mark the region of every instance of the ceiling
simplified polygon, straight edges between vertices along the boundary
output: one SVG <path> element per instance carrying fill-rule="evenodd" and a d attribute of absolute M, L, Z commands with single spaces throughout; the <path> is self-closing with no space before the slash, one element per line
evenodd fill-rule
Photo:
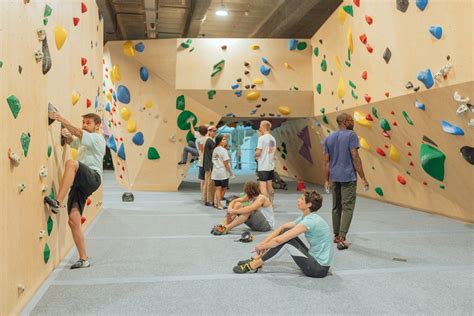
<path fill-rule="evenodd" d="M 161 38 L 201 37 L 214 38 L 310 38 L 340 4 L 343 0 L 213 0 L 96 0 L 104 20 L 104 41 L 119 40 L 131 40 Z M 229 13 L 225 18 L 214 14 L 223 4 Z"/>

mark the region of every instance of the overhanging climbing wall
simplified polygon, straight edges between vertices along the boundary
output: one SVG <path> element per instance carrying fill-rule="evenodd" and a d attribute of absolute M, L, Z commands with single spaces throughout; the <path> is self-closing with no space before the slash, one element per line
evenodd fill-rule
<path fill-rule="evenodd" d="M 0 2 L 0 87 L 0 98 L 2 106 L 0 113 L 1 192 L 0 203 L 0 245 L 2 262 L 0 266 L 0 315 L 16 314 L 70 249 L 73 244 L 65 210 L 55 216 L 43 205 L 43 197 L 53 191 L 57 191 L 65 161 L 73 155 L 68 146 L 60 146 L 60 124 L 55 122 L 48 126 L 48 103 L 54 105 L 65 117 L 78 126 L 82 124 L 81 114 L 96 111 L 99 90 L 102 79 L 101 61 L 103 52 L 102 45 L 103 28 L 95 1 L 66 1 L 53 0 L 40 2 L 6 1 Z M 84 229 L 92 221 L 100 208 L 103 193 L 99 190 L 90 199 L 84 213 L 85 218 Z M 19 158 L 19 163 L 9 159 L 9 149 Z M 41 33 L 36 30 L 44 30 L 46 37 Z"/>
<path fill-rule="evenodd" d="M 472 151 L 474 144 L 472 102 L 467 99 L 474 97 L 473 77 L 473 29 L 472 14 L 474 9 L 472 1 L 362 1 L 345 1 L 312 38 L 313 82 L 315 112 L 319 114 L 316 118 L 299 123 L 286 123 L 278 133 L 280 144 L 289 138 L 285 135 L 300 134 L 307 125 L 313 147 L 309 151 L 304 148 L 301 138 L 295 145 L 299 151 L 286 155 L 286 167 L 292 175 L 299 175 L 308 180 L 322 184 L 322 151 L 320 143 L 330 133 L 336 129 L 335 118 L 341 111 L 354 115 L 356 122 L 355 131 L 362 137 L 360 153 L 371 190 L 367 193 L 359 188 L 359 194 L 393 203 L 472 222 L 474 205 L 469 196 L 474 189 Z M 305 164 L 312 172 L 301 173 L 297 168 Z M 313 164 L 308 160 L 309 153 Z"/>

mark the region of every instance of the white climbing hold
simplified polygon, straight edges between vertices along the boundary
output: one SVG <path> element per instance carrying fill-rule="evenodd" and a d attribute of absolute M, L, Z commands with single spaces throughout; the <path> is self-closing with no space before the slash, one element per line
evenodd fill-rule
<path fill-rule="evenodd" d="M 453 97 L 455 101 L 462 103 L 467 103 L 471 100 L 470 99 L 469 97 L 463 98 L 462 97 L 458 92 L 459 91 L 455 91 L 454 95 Z"/>
<path fill-rule="evenodd" d="M 19 155 L 14 152 L 10 149 L 9 148 L 8 153 L 9 159 L 15 163 L 15 164 L 19 164 L 21 159 Z"/>
<path fill-rule="evenodd" d="M 42 176 L 43 178 L 48 176 L 48 171 L 47 167 L 43 165 L 44 166 L 41 166 L 39 174 L 41 178 Z"/>
<path fill-rule="evenodd" d="M 43 185 L 42 189 L 42 193 L 44 193 L 48 191 L 48 186 L 47 185 Z"/>
<path fill-rule="evenodd" d="M 47 231 L 45 230 L 40 230 L 39 235 L 39 239 L 41 239 L 45 237 L 46 235 L 47 237 Z"/>
<path fill-rule="evenodd" d="M 474 119 L 470 119 L 469 124 L 468 122 L 468 126 L 471 128 L 474 128 Z"/>
<path fill-rule="evenodd" d="M 26 185 L 22 183 L 23 184 L 19 184 L 18 186 L 18 190 L 20 194 L 21 193 L 26 189 Z"/>
<path fill-rule="evenodd" d="M 37 63 L 41 62 L 44 56 L 43 52 L 41 52 L 43 51 L 39 49 L 35 51 L 35 59 Z"/>
<path fill-rule="evenodd" d="M 469 106 L 468 108 L 467 104 L 462 104 L 457 108 L 456 113 L 458 116 L 463 114 L 464 113 L 469 111 Z"/>
<path fill-rule="evenodd" d="M 451 68 L 453 67 L 452 64 L 448 64 L 444 66 L 439 70 L 439 71 L 435 73 L 434 77 L 436 80 L 440 80 L 440 79 L 445 77 L 448 73 Z"/>

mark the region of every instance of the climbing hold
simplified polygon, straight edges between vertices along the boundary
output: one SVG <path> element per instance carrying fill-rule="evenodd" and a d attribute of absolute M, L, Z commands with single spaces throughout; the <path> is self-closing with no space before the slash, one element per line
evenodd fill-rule
<path fill-rule="evenodd" d="M 360 125 L 366 127 L 371 128 L 371 124 L 360 112 L 356 111 L 354 113 L 354 121 Z"/>
<path fill-rule="evenodd" d="M 442 27 L 440 26 L 432 26 L 429 28 L 429 32 L 437 39 L 441 39 L 442 35 Z"/>
<path fill-rule="evenodd" d="M 368 43 L 367 42 L 366 47 L 367 51 L 370 53 L 374 52 L 373 51 L 373 47 Z"/>
<path fill-rule="evenodd" d="M 353 41 L 352 32 L 351 28 L 348 28 L 347 35 L 347 44 L 348 50 L 350 53 L 351 55 L 353 52 Z"/>
<path fill-rule="evenodd" d="M 48 236 L 51 236 L 51 233 L 53 229 L 53 221 L 51 217 L 52 216 L 49 216 L 47 222 L 47 230 Z"/>
<path fill-rule="evenodd" d="M 402 175 L 398 175 L 397 177 L 397 181 L 401 184 L 404 185 L 406 184 L 406 180 Z"/>
<path fill-rule="evenodd" d="M 216 90 L 209 90 L 208 93 L 208 99 L 210 100 L 214 99 L 213 98 L 216 94 L 217 93 Z"/>
<path fill-rule="evenodd" d="M 430 70 L 429 68 L 425 71 L 420 71 L 417 77 L 417 79 L 423 83 L 427 89 L 431 88 L 432 87 L 434 83 L 432 75 Z"/>
<path fill-rule="evenodd" d="M 385 60 L 386 64 L 388 64 L 390 60 L 392 55 L 390 49 L 387 47 L 383 54 L 383 59 Z"/>
<path fill-rule="evenodd" d="M 390 125 L 386 119 L 382 118 L 379 123 L 380 127 L 385 131 L 390 131 L 391 129 Z"/>
<path fill-rule="evenodd" d="M 160 158 L 160 156 L 156 148 L 154 147 L 149 147 L 147 156 L 149 160 L 156 160 Z"/>
<path fill-rule="evenodd" d="M 50 256 L 50 249 L 47 243 L 46 243 L 44 247 L 43 254 L 44 263 L 47 264 L 49 260 Z"/>
<path fill-rule="evenodd" d="M 298 41 L 295 39 L 290 39 L 288 42 L 288 49 L 291 51 L 296 49 Z"/>
<path fill-rule="evenodd" d="M 419 109 L 424 111 L 425 109 L 425 104 L 422 103 L 417 100 L 416 101 L 416 107 Z"/>
<path fill-rule="evenodd" d="M 297 46 L 297 50 L 301 51 L 305 49 L 306 49 L 307 45 L 307 43 L 305 42 L 298 42 Z"/>
<path fill-rule="evenodd" d="M 84 66 L 83 69 L 83 75 L 87 75 L 89 68 L 88 70 L 88 66 Z"/>
<path fill-rule="evenodd" d="M 424 10 L 426 7 L 428 3 L 428 0 L 416 0 L 416 6 L 420 9 L 418 10 L 424 11 Z"/>
<path fill-rule="evenodd" d="M 402 111 L 402 114 L 406 120 L 410 125 L 414 125 L 413 122 L 405 111 Z"/>
<path fill-rule="evenodd" d="M 48 159 L 51 155 L 52 151 L 52 147 L 53 146 L 49 145 L 47 151 L 47 153 Z"/>
<path fill-rule="evenodd" d="M 326 124 L 328 124 L 328 120 L 326 115 L 324 114 L 322 117 L 322 121 Z"/>
<path fill-rule="evenodd" d="M 262 65 L 261 64 L 260 71 L 263 75 L 268 76 L 270 74 L 271 68 L 264 66 L 266 65 Z"/>
<path fill-rule="evenodd" d="M 87 12 L 87 7 L 85 3 L 83 2 L 81 2 L 81 13 L 83 13 Z"/>
<path fill-rule="evenodd" d="M 327 63 L 325 57 L 321 62 L 320 67 L 321 65 L 321 69 L 324 73 L 327 69 Z"/>
<path fill-rule="evenodd" d="M 41 178 L 47 177 L 48 173 L 48 171 L 47 167 L 43 165 L 44 166 L 41 166 L 39 174 Z"/>
<path fill-rule="evenodd" d="M 367 150 L 370 151 L 370 149 L 371 149 L 369 144 L 368 143 L 365 138 L 359 136 L 359 144 L 361 148 L 362 146 L 362 148 Z"/>
<path fill-rule="evenodd" d="M 18 165 L 19 164 L 21 159 L 19 155 L 18 154 L 14 152 L 9 148 L 8 152 L 8 156 L 11 161 L 16 165 Z"/>
<path fill-rule="evenodd" d="M 337 89 L 337 94 L 340 100 L 341 99 L 344 97 L 345 93 L 345 86 L 344 81 L 342 77 L 342 75 L 339 80 L 338 86 Z"/>
<path fill-rule="evenodd" d="M 356 89 L 356 85 L 354 83 L 354 81 L 353 83 L 350 79 L 349 81 L 349 85 L 354 89 Z"/>
<path fill-rule="evenodd" d="M 80 20 L 80 18 L 78 17 L 73 17 L 73 25 L 76 26 L 77 26 Z"/>
<path fill-rule="evenodd" d="M 233 89 L 237 89 L 239 86 L 239 84 L 235 83 L 237 84 L 232 84 L 231 88 Z"/>
<path fill-rule="evenodd" d="M 91 106 L 91 100 L 87 98 L 86 101 L 86 108 L 90 108 Z"/>
<path fill-rule="evenodd" d="M 407 11 L 409 4 L 409 0 L 396 0 L 396 6 L 397 10 L 402 11 L 400 12 L 405 13 Z"/>
<path fill-rule="evenodd" d="M 194 113 L 193 113 L 189 111 L 182 111 L 178 116 L 177 120 L 177 124 L 180 129 L 183 130 L 188 130 L 191 128 L 190 121 L 192 121 L 194 126 L 196 126 L 197 122 L 197 118 Z"/>
<path fill-rule="evenodd" d="M 21 105 L 19 100 L 15 95 L 11 95 L 7 98 L 7 102 L 14 117 L 16 119 L 21 109 Z"/>
<path fill-rule="evenodd" d="M 47 4 L 46 3 L 44 10 L 44 16 L 45 18 L 50 16 L 52 13 L 53 9 Z"/>
<path fill-rule="evenodd" d="M 291 68 L 290 67 L 290 65 L 286 62 L 284 62 L 284 67 L 287 69 Z"/>
<path fill-rule="evenodd" d="M 192 43 L 192 39 L 187 39 L 187 40 L 181 43 L 180 46 L 186 49 L 189 48 Z"/>
<path fill-rule="evenodd" d="M 25 157 L 27 157 L 28 152 L 29 148 L 30 140 L 31 140 L 31 136 L 29 133 L 27 134 L 23 132 L 21 135 L 20 140 L 22 146 L 23 152 Z"/>
<path fill-rule="evenodd" d="M 137 127 L 136 126 L 136 121 L 133 119 L 129 119 L 127 122 L 126 128 L 128 132 L 132 133 L 136 131 Z"/>
<path fill-rule="evenodd" d="M 85 216 L 81 216 L 81 225 L 85 223 L 87 219 Z"/>
<path fill-rule="evenodd" d="M 390 159 L 394 161 L 399 162 L 400 160 L 400 154 L 399 152 L 394 145 L 390 145 L 389 154 Z"/>
<path fill-rule="evenodd" d="M 383 196 L 384 194 L 384 193 L 381 187 L 377 187 L 376 186 L 375 191 L 379 196 Z"/>
<path fill-rule="evenodd" d="M 122 78 L 120 72 L 119 65 L 115 65 L 112 67 L 111 74 L 111 79 L 112 77 L 114 81 L 120 81 Z"/>
<path fill-rule="evenodd" d="M 128 107 L 122 107 L 120 111 L 120 115 L 123 120 L 128 121 L 132 113 L 131 112 Z"/>
<path fill-rule="evenodd" d="M 316 92 L 317 90 L 318 94 L 321 94 L 321 88 L 322 90 L 321 83 L 318 83 L 316 87 Z"/>
<path fill-rule="evenodd" d="M 124 144 L 122 143 L 119 148 L 119 149 L 117 153 L 118 157 L 125 161 L 126 159 L 125 150 L 124 148 Z"/>
<path fill-rule="evenodd" d="M 342 7 L 340 7 L 338 11 L 338 16 L 340 24 L 344 24 L 346 17 L 347 14 L 346 13 Z"/>
<path fill-rule="evenodd" d="M 468 162 L 472 165 L 474 164 L 474 147 L 467 146 L 463 146 L 460 150 L 462 157 Z"/>
<path fill-rule="evenodd" d="M 279 114 L 280 112 L 282 115 L 286 115 L 290 114 L 291 111 L 289 107 L 287 106 L 282 106 L 278 107 Z"/>
<path fill-rule="evenodd" d="M 370 113 L 368 113 L 365 118 L 369 121 L 373 121 L 373 118 Z"/>
<path fill-rule="evenodd" d="M 132 142 L 135 144 L 139 146 L 143 145 L 144 141 L 144 136 L 142 132 L 137 132 L 132 138 Z"/>
<path fill-rule="evenodd" d="M 374 116 L 374 117 L 378 119 L 379 117 L 378 116 L 377 109 L 374 107 L 372 107 L 372 113 Z"/>
<path fill-rule="evenodd" d="M 367 94 L 365 94 L 364 97 L 367 103 L 370 103 L 371 99 L 371 97 Z"/>
<path fill-rule="evenodd" d="M 315 47 L 313 52 L 316 57 L 320 56 L 319 55 L 319 48 L 317 47 Z"/>
<path fill-rule="evenodd" d="M 384 94 L 388 99 L 389 95 L 389 92 L 385 92 Z"/>
<path fill-rule="evenodd" d="M 147 81 L 149 76 L 148 69 L 146 67 L 142 66 L 139 71 L 141 80 L 145 82 Z"/>
<path fill-rule="evenodd" d="M 125 104 L 129 104 L 131 98 L 130 93 L 127 87 L 123 85 L 119 85 L 118 89 L 117 90 L 117 97 L 120 102 Z"/>
<path fill-rule="evenodd" d="M 107 141 L 107 146 L 109 149 L 115 151 L 113 152 L 117 152 L 117 145 L 113 136 L 114 135 L 110 135 Z"/>
<path fill-rule="evenodd" d="M 439 146 L 432 140 L 426 136 L 425 135 L 422 137 L 422 141 L 426 142 L 437 147 Z"/>
<path fill-rule="evenodd" d="M 440 151 L 438 149 L 426 144 L 421 144 L 420 151 L 420 162 L 424 171 L 434 178 L 440 181 L 444 181 L 444 164 L 446 156 Z"/>
<path fill-rule="evenodd" d="M 367 71 L 363 71 L 362 75 L 362 79 L 367 80 Z"/>
<path fill-rule="evenodd" d="M 442 127 L 445 132 L 450 134 L 457 135 L 461 136 L 464 135 L 464 132 L 460 127 L 453 125 L 450 123 L 444 120 L 442 122 Z"/>
<path fill-rule="evenodd" d="M 255 78 L 254 80 L 253 78 L 253 83 L 256 84 L 263 84 L 264 80 L 261 78 Z"/>
<path fill-rule="evenodd" d="M 343 5 L 343 10 L 347 13 L 353 17 L 353 9 L 352 5 L 345 5 L 344 7 Z"/>
<path fill-rule="evenodd" d="M 371 25 L 373 22 L 373 18 L 367 15 L 365 15 L 365 19 L 367 24 Z"/>
<path fill-rule="evenodd" d="M 363 34 L 362 34 L 359 36 L 360 40 L 363 44 L 366 44 L 367 40 L 367 37 L 365 33 Z"/>
<path fill-rule="evenodd" d="M 386 155 L 384 151 L 379 147 L 376 148 L 376 153 L 383 157 L 387 156 Z"/>
<path fill-rule="evenodd" d="M 135 46 L 135 50 L 138 52 L 143 52 L 145 48 L 144 44 L 141 42 L 137 43 Z"/>
<path fill-rule="evenodd" d="M 253 50 L 257 50 L 261 47 L 257 44 L 253 44 L 249 46 L 251 47 L 250 48 Z"/>
<path fill-rule="evenodd" d="M 248 101 L 249 100 L 257 100 L 260 96 L 260 92 L 256 91 L 252 91 L 252 92 L 247 93 L 246 97 Z"/>
<path fill-rule="evenodd" d="M 135 50 L 132 42 L 131 41 L 127 41 L 123 43 L 122 47 L 122 51 L 126 56 L 133 57 L 135 56 Z"/>
<path fill-rule="evenodd" d="M 145 107 L 148 108 L 152 108 L 153 104 L 151 100 L 147 100 L 145 103 Z"/>
<path fill-rule="evenodd" d="M 63 27 L 58 25 L 58 26 L 55 27 L 55 41 L 57 49 L 60 50 L 62 47 L 67 37 L 67 32 Z"/>

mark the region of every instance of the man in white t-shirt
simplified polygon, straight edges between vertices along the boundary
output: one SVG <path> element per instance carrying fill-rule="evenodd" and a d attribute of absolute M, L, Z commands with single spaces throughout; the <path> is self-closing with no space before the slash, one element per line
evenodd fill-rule
<path fill-rule="evenodd" d="M 82 128 L 75 127 L 57 112 L 49 113 L 49 118 L 60 122 L 64 127 L 61 134 L 66 138 L 66 142 L 78 150 L 77 160 L 67 160 L 65 164 L 65 168 L 56 200 L 49 196 L 44 197 L 44 202 L 50 206 L 53 213 L 58 213 L 60 209 L 64 207 L 62 203 L 68 192 L 67 208 L 69 217 L 69 223 L 75 244 L 79 253 L 79 260 L 71 266 L 71 269 L 82 268 L 86 268 L 90 266 L 86 252 L 84 236 L 81 227 L 81 217 L 88 197 L 100 187 L 102 181 L 103 159 L 106 149 L 106 143 L 103 135 L 99 133 L 101 125 L 101 117 L 94 113 L 90 113 L 83 115 Z"/>
<path fill-rule="evenodd" d="M 274 137 L 270 134 L 271 126 L 271 122 L 264 120 L 261 121 L 259 131 L 261 136 L 259 137 L 254 157 L 257 162 L 257 174 L 259 183 L 259 187 L 262 194 L 266 195 L 270 200 L 273 204 L 274 192 L 272 184 L 272 180 L 274 179 L 274 156 L 276 149 L 276 141 Z"/>

